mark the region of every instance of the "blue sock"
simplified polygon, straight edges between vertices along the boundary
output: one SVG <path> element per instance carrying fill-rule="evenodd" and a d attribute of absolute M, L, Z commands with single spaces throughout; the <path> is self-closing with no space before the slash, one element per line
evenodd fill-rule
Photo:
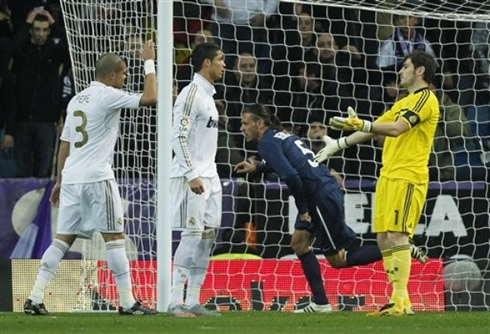
<path fill-rule="evenodd" d="M 377 245 L 366 245 L 364 246 L 355 248 L 347 251 L 346 257 L 346 261 L 349 267 L 368 264 L 375 262 L 382 259 L 381 253 Z"/>
<path fill-rule="evenodd" d="M 300 259 L 304 273 L 311 289 L 313 294 L 313 299 L 316 304 L 320 305 L 329 304 L 328 298 L 326 296 L 324 288 L 324 283 L 321 275 L 320 268 L 318 260 L 312 251 L 310 251 L 304 255 L 297 257 Z"/>

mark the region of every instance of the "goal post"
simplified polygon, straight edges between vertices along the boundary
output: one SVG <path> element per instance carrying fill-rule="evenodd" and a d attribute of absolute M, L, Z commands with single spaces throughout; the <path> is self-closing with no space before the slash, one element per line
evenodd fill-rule
<path fill-rule="evenodd" d="M 157 241 L 157 310 L 161 312 L 166 311 L 170 302 L 171 280 L 172 237 L 171 221 L 172 195 L 170 191 L 170 176 L 172 156 L 171 139 L 172 108 L 173 64 L 173 50 L 167 42 L 173 40 L 173 29 L 172 25 L 173 15 L 173 0 L 158 0 L 157 24 L 158 30 L 157 36 L 158 56 L 158 91 L 159 101 L 157 106 L 158 118 L 158 143 L 157 196 L 156 243 Z"/>

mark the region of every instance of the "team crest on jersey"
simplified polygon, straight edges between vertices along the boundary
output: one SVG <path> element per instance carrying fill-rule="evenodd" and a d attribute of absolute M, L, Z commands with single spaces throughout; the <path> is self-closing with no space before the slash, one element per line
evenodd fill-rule
<path fill-rule="evenodd" d="M 190 127 L 191 123 L 191 119 L 187 117 L 183 117 L 180 122 L 181 129 L 182 128 L 188 129 Z"/>

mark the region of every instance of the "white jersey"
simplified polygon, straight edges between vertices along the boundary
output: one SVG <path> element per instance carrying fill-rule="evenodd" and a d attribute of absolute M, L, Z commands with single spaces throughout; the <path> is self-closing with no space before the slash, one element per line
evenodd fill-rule
<path fill-rule="evenodd" d="M 90 86 L 72 98 L 67 108 L 67 116 L 60 140 L 70 142 L 70 154 L 66 160 L 62 173 L 62 184 L 86 183 L 114 179 L 112 168 L 114 149 L 119 132 L 120 108 L 128 108 L 135 109 L 139 107 L 139 102 L 142 94 L 131 94 L 96 81 L 93 81 Z"/>
<path fill-rule="evenodd" d="M 171 177 L 186 177 L 188 181 L 198 177 L 214 177 L 217 173 L 215 158 L 217 151 L 218 127 L 219 117 L 213 96 L 216 92 L 213 86 L 205 78 L 198 74 L 194 74 L 193 81 L 181 91 L 176 100 L 173 112 L 173 127 L 171 139 L 172 147 L 175 153 L 171 173 Z"/>

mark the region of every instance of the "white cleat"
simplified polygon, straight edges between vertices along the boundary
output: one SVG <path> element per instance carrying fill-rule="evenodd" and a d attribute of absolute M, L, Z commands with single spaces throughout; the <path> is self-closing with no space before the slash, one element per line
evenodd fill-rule
<path fill-rule="evenodd" d="M 293 313 L 329 313 L 333 312 L 332 306 L 331 304 L 319 305 L 313 302 L 312 302 L 303 308 L 294 310 Z"/>
<path fill-rule="evenodd" d="M 425 251 L 421 248 L 411 243 L 410 245 L 410 249 L 411 257 L 415 259 L 422 264 L 425 264 L 427 260 L 427 255 Z"/>
<path fill-rule="evenodd" d="M 222 315 L 218 312 L 213 310 L 210 310 L 201 305 L 197 304 L 189 308 L 188 311 L 196 316 L 209 317 L 219 317 Z"/>
<path fill-rule="evenodd" d="M 196 315 L 190 312 L 188 307 L 183 304 L 179 304 L 181 305 L 173 305 L 168 308 L 167 314 L 170 316 L 179 317 L 192 318 L 196 316 Z"/>

